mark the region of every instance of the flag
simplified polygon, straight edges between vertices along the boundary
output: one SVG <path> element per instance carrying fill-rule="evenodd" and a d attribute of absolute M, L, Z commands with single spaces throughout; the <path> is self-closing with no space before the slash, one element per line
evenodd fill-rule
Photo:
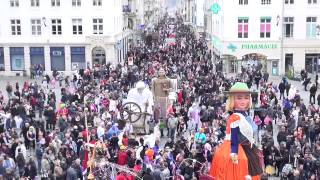
<path fill-rule="evenodd" d="M 84 159 L 82 163 L 82 175 L 85 175 L 87 173 L 87 169 L 89 157 L 89 152 L 86 150 L 85 149 Z"/>

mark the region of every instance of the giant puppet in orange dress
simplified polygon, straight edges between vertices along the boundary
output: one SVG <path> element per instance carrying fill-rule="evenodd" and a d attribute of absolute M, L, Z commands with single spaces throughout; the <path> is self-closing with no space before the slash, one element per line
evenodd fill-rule
<path fill-rule="evenodd" d="M 223 143 L 218 148 L 213 159 L 209 175 L 215 178 L 215 180 L 259 180 L 263 171 L 260 164 L 257 147 L 254 144 L 254 132 L 257 131 L 257 126 L 252 119 L 247 113 L 251 105 L 251 100 L 250 91 L 245 83 L 236 82 L 230 89 L 226 107 L 228 111 L 232 112 L 227 121 L 226 133 L 226 137 Z"/>

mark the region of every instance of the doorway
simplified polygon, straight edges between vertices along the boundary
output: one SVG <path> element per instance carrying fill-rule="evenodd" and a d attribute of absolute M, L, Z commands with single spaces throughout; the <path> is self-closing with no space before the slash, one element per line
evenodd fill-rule
<path fill-rule="evenodd" d="M 237 57 L 232 55 L 224 54 L 223 56 L 222 54 L 223 66 L 224 72 L 231 73 L 237 73 L 238 66 L 237 64 L 238 60 L 237 62 Z"/>
<path fill-rule="evenodd" d="M 256 53 L 250 53 L 252 54 L 247 54 L 243 56 L 242 57 L 242 65 L 247 67 L 250 66 L 257 70 L 259 70 L 263 72 L 268 72 L 267 56 L 262 54 Z"/>
<path fill-rule="evenodd" d="M 285 72 L 287 72 L 293 68 L 293 54 L 285 54 Z"/>
<path fill-rule="evenodd" d="M 98 67 L 106 64 L 106 57 L 104 48 L 100 47 L 95 47 L 94 49 L 93 47 L 92 54 L 92 61 L 93 67 Z"/>

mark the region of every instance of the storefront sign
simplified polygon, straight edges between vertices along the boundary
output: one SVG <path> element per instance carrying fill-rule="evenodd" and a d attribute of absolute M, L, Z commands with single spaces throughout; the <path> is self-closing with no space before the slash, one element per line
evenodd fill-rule
<path fill-rule="evenodd" d="M 278 48 L 278 45 L 273 43 L 246 43 L 248 44 L 243 44 L 241 45 L 241 49 L 274 49 Z"/>
<path fill-rule="evenodd" d="M 214 14 L 218 14 L 221 9 L 220 5 L 218 3 L 214 3 L 210 8 L 213 13 Z"/>
<path fill-rule="evenodd" d="M 233 52 L 235 52 L 237 48 L 237 46 L 231 43 L 226 47 Z"/>
<path fill-rule="evenodd" d="M 60 51 L 52 51 L 52 55 L 55 56 L 61 56 L 62 54 L 62 52 Z"/>

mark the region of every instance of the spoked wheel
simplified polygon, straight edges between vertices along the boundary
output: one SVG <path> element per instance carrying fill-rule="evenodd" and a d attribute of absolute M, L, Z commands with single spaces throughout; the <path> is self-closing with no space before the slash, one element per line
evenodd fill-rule
<path fill-rule="evenodd" d="M 141 115 L 141 110 L 140 106 L 136 103 L 132 102 L 128 102 L 124 104 L 123 104 L 121 108 L 121 112 L 120 115 L 123 120 L 128 121 L 131 123 L 137 122 L 140 119 Z"/>

